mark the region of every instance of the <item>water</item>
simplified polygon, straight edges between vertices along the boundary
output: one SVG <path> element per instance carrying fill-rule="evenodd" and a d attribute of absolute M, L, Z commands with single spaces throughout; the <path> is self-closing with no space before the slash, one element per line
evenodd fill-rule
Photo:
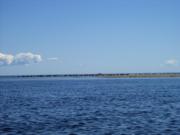
<path fill-rule="evenodd" d="M 0 134 L 3 135 L 77 135 L 139 135 L 149 135 L 176 135 L 180 134 L 180 79 L 176 78 L 166 79 L 167 78 L 161 79 L 70 79 L 50 78 L 14 79 L 0 78 Z"/>

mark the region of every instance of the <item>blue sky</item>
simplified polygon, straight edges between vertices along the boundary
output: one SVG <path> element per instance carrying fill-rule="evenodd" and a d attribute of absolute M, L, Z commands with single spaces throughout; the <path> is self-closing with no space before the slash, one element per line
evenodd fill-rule
<path fill-rule="evenodd" d="M 0 75 L 33 74 L 54 74 L 77 73 L 116 73 L 139 72 L 180 72 L 180 1 L 178 0 L 0 0 Z"/>

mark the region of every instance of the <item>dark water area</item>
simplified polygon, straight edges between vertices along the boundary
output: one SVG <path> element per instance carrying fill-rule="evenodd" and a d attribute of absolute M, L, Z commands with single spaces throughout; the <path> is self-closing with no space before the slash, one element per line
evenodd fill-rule
<path fill-rule="evenodd" d="M 15 79 L 0 78 L 0 135 L 180 135 L 180 78 L 142 79 L 59 79 L 48 78 L 44 79 L 39 78 L 25 79 Z"/>

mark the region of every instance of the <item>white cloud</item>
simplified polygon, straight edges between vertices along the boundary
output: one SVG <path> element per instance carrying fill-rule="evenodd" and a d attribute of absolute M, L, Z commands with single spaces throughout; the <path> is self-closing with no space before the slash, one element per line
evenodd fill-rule
<path fill-rule="evenodd" d="M 14 60 L 14 56 L 10 54 L 6 54 L 0 53 L 0 65 L 6 65 L 7 63 L 7 65 L 11 64 Z"/>
<path fill-rule="evenodd" d="M 168 59 L 170 60 L 166 60 L 165 63 L 167 65 L 173 66 L 177 66 L 178 64 L 178 60 L 174 59 Z"/>
<path fill-rule="evenodd" d="M 50 57 L 52 58 L 47 58 L 47 60 L 52 61 L 56 61 L 60 59 L 56 57 Z"/>
<path fill-rule="evenodd" d="M 14 63 L 21 64 L 21 63 L 24 64 L 28 64 L 32 62 L 37 63 L 42 61 L 42 60 L 41 56 L 37 54 L 33 54 L 29 52 L 30 53 L 21 53 L 17 54 L 14 58 Z"/>
<path fill-rule="evenodd" d="M 21 65 L 33 63 L 37 63 L 42 61 L 41 55 L 37 54 L 34 54 L 30 52 L 26 53 L 18 53 L 17 55 L 7 54 L 0 53 L 0 65 Z"/>

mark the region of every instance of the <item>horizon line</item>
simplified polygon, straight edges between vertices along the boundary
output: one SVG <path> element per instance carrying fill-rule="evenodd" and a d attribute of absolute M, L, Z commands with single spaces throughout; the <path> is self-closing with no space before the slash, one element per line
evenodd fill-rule
<path fill-rule="evenodd" d="M 134 72 L 130 73 L 132 72 L 122 73 L 102 73 L 98 72 L 100 73 L 68 73 L 60 74 L 62 73 L 52 74 L 18 74 L 14 75 L 16 74 L 8 75 L 0 75 L 0 77 L 25 77 L 36 76 L 34 77 L 38 76 L 36 77 L 41 76 L 43 77 L 48 76 L 96 76 L 100 75 L 98 76 L 109 75 L 120 75 L 118 76 L 124 75 L 128 75 L 126 76 L 131 75 L 144 75 L 142 74 L 147 75 L 155 74 L 154 75 L 162 74 L 160 75 L 165 74 L 163 75 L 168 74 L 180 74 L 180 72 Z"/>

